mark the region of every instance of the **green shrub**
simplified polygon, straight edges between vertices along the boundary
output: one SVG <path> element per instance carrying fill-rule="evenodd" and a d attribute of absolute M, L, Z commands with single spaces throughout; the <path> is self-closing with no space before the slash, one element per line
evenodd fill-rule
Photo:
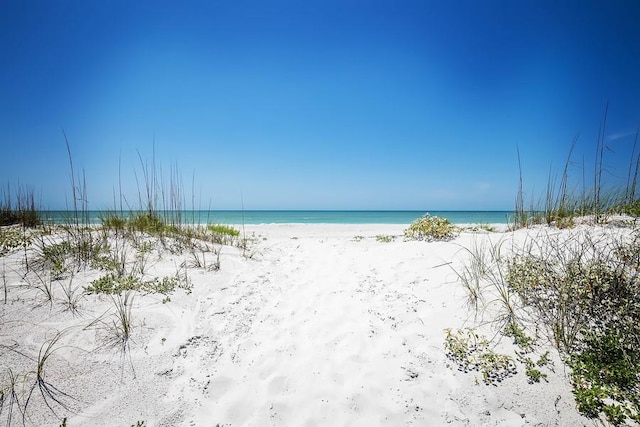
<path fill-rule="evenodd" d="M 128 223 L 127 219 L 114 213 L 109 212 L 108 214 L 100 219 L 101 224 L 104 229 L 121 231 L 125 229 Z"/>
<path fill-rule="evenodd" d="M 144 280 L 138 277 L 120 277 L 112 273 L 109 273 L 91 282 L 91 284 L 85 288 L 85 292 L 96 294 L 121 294 L 128 291 L 139 291 L 145 293 L 154 293 L 167 295 L 175 291 L 176 288 L 180 288 L 190 293 L 192 288 L 189 280 L 185 277 L 180 277 L 179 275 L 171 276 L 165 276 L 160 279 L 156 277 L 150 280 Z"/>
<path fill-rule="evenodd" d="M 221 224 L 209 224 L 207 227 L 208 230 L 215 234 L 224 235 L 232 237 L 237 237 L 240 235 L 240 231 L 230 226 L 225 225 Z"/>
<path fill-rule="evenodd" d="M 637 342 L 633 342 L 628 335 L 624 335 L 617 331 L 610 330 L 602 332 L 589 333 L 585 339 L 583 349 L 570 355 L 568 364 L 572 369 L 571 377 L 574 389 L 573 391 L 579 411 L 589 417 L 597 419 L 602 411 L 610 423 L 620 425 L 628 418 L 640 423 L 640 359 L 637 348 Z"/>
<path fill-rule="evenodd" d="M 640 217 L 640 199 L 637 199 L 623 205 L 620 210 L 621 212 L 637 218 L 638 217 Z"/>
<path fill-rule="evenodd" d="M 152 235 L 157 235 L 169 231 L 168 227 L 164 221 L 154 212 L 137 214 L 128 221 L 128 226 L 134 230 Z"/>
<path fill-rule="evenodd" d="M 450 240 L 455 238 L 457 229 L 445 218 L 444 218 L 427 214 L 422 217 L 414 221 L 404 233 L 405 238 L 415 240 L 424 240 L 428 241 L 441 240 Z"/>
<path fill-rule="evenodd" d="M 0 227 L 0 256 L 1 256 L 19 248 L 23 248 L 31 243 L 32 239 L 30 235 L 28 235 L 22 230 L 18 228 L 12 227 Z"/>

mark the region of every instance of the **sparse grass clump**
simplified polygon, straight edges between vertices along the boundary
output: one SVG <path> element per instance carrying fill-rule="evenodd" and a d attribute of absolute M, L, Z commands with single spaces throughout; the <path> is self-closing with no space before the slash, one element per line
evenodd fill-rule
<path fill-rule="evenodd" d="M 427 214 L 416 220 L 405 230 L 404 234 L 405 238 L 413 240 L 442 241 L 451 240 L 456 237 L 457 228 L 445 218 L 444 218 Z"/>
<path fill-rule="evenodd" d="M 36 208 L 35 201 L 34 192 L 30 190 L 19 189 L 14 200 L 11 195 L 9 186 L 8 185 L 2 201 L 0 201 L 0 227 L 5 226 L 18 224 L 24 227 L 35 227 L 41 224 L 40 216 Z"/>

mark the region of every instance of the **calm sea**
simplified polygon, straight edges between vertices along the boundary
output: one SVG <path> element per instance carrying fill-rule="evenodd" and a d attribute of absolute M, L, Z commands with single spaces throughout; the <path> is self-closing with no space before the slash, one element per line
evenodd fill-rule
<path fill-rule="evenodd" d="M 209 223 L 232 224 L 263 224 L 300 223 L 317 224 L 321 223 L 340 224 L 408 224 L 426 213 L 447 218 L 451 222 L 456 224 L 469 223 L 481 224 L 486 223 L 505 224 L 513 218 L 513 211 L 349 211 L 327 210 L 223 210 L 219 211 L 183 211 L 179 212 L 181 224 L 204 224 Z M 68 222 L 73 217 L 73 213 L 68 211 L 44 211 L 43 215 L 45 220 L 59 224 Z M 89 211 L 86 215 L 90 224 L 99 224 L 101 219 L 107 215 L 108 211 Z M 166 212 L 167 218 L 175 217 L 178 212 Z"/>

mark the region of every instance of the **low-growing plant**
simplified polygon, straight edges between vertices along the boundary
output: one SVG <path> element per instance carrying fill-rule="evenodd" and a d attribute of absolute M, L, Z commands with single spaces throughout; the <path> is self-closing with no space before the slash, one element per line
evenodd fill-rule
<path fill-rule="evenodd" d="M 228 236 L 233 237 L 239 237 L 240 231 L 230 226 L 221 224 L 210 224 L 206 227 L 209 231 L 215 234 Z"/>
<path fill-rule="evenodd" d="M 376 241 L 384 243 L 388 243 L 392 242 L 395 238 L 395 236 L 387 235 L 375 235 Z"/>
<path fill-rule="evenodd" d="M 513 338 L 513 343 L 521 349 L 523 353 L 529 353 L 533 351 L 533 347 L 536 341 L 531 337 L 527 335 L 523 328 L 516 323 L 511 321 L 507 326 L 502 332 L 504 336 L 511 337 Z"/>
<path fill-rule="evenodd" d="M 635 218 L 636 218 L 640 217 L 640 199 L 636 199 L 626 203 L 623 203 L 617 210 L 621 213 L 623 213 L 631 216 Z"/>
<path fill-rule="evenodd" d="M 221 248 L 216 251 L 216 249 L 211 247 L 207 244 L 194 244 L 188 251 L 190 258 L 188 262 L 184 264 L 194 268 L 199 268 L 211 271 L 217 271 L 220 267 L 220 254 Z M 211 253 L 216 256 L 216 260 L 212 262 L 207 262 L 207 256 L 205 255 Z"/>
<path fill-rule="evenodd" d="M 134 231 L 145 233 L 151 235 L 161 235 L 173 230 L 154 212 L 150 212 L 140 213 L 132 217 L 128 222 L 128 226 Z"/>
<path fill-rule="evenodd" d="M 638 353 L 638 348 L 633 336 L 625 335 L 619 331 L 611 329 L 603 332 L 589 332 L 583 342 L 583 348 L 570 354 L 568 364 L 572 368 L 571 377 L 574 388 L 573 392 L 580 412 L 591 418 L 598 418 L 602 411 L 610 423 L 620 426 L 627 418 L 640 423 L 640 357 Z"/>
<path fill-rule="evenodd" d="M 445 218 L 444 218 L 427 214 L 416 220 L 405 230 L 404 234 L 405 238 L 413 240 L 440 241 L 445 240 L 451 240 L 456 237 L 457 230 L 458 229 Z"/>
<path fill-rule="evenodd" d="M 515 362 L 513 358 L 507 355 L 497 353 L 489 348 L 489 341 L 483 336 L 468 328 L 455 330 L 445 329 L 445 348 L 447 352 L 447 357 L 458 364 L 458 370 L 465 372 L 476 371 L 480 372 L 483 378 L 483 382 L 488 385 L 493 385 L 517 373 Z"/>
<path fill-rule="evenodd" d="M 85 287 L 85 291 L 90 294 L 120 294 L 127 291 L 135 290 L 135 291 L 139 290 L 144 286 L 144 282 L 137 277 L 125 277 L 113 274 L 114 273 L 109 273 L 101 277 L 92 281 L 89 285 Z"/>
<path fill-rule="evenodd" d="M 542 380 L 547 381 L 547 374 L 540 371 L 537 366 L 538 366 L 531 358 L 525 357 L 521 360 L 525 365 L 525 373 L 528 378 L 529 384 L 538 383 Z"/>
<path fill-rule="evenodd" d="M 150 280 L 143 280 L 142 278 L 135 276 L 122 277 L 109 273 L 91 282 L 91 284 L 85 287 L 85 291 L 90 294 L 99 294 L 118 295 L 132 291 L 136 291 L 144 293 L 158 293 L 167 295 L 175 291 L 176 287 L 185 290 L 188 294 L 191 290 L 191 285 L 185 272 L 182 276 L 179 272 L 172 276 L 166 276 L 161 278 L 155 277 Z"/>
<path fill-rule="evenodd" d="M 108 212 L 106 215 L 100 218 L 100 222 L 103 229 L 107 231 L 114 231 L 117 235 L 123 233 L 127 230 L 128 221 L 123 215 L 119 215 L 114 212 Z"/>
<path fill-rule="evenodd" d="M 535 339 L 528 336 L 522 328 L 514 323 L 510 323 L 502 332 L 503 335 L 514 338 L 515 351 L 515 358 L 505 354 L 498 353 L 490 349 L 490 341 L 470 328 L 459 329 L 454 331 L 450 329 L 445 329 L 445 348 L 447 352 L 447 357 L 458 364 L 458 370 L 466 373 L 474 371 L 480 372 L 484 383 L 493 385 L 517 373 L 517 362 L 524 366 L 525 374 L 530 384 L 536 383 L 547 379 L 547 374 L 542 372 L 541 368 L 551 365 L 548 351 L 539 356 L 537 362 L 531 357 L 537 344 Z"/>
<path fill-rule="evenodd" d="M 486 224 L 482 223 L 480 224 L 476 224 L 464 227 L 464 231 L 473 232 L 482 232 L 491 233 L 496 232 L 496 227 L 490 224 Z"/>
<path fill-rule="evenodd" d="M 26 230 L 15 227 L 0 227 L 0 256 L 5 255 L 17 249 L 24 249 L 32 243 L 33 238 L 31 233 L 27 233 Z"/>
<path fill-rule="evenodd" d="M 55 280 L 61 279 L 68 270 L 67 261 L 71 251 L 71 246 L 69 241 L 64 241 L 57 243 L 50 243 L 41 238 L 38 243 L 36 250 L 37 251 L 36 260 L 31 264 L 42 269 L 48 269 Z"/>

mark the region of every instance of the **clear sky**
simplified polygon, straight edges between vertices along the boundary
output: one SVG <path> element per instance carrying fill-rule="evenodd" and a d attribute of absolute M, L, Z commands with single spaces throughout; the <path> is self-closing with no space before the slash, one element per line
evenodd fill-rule
<path fill-rule="evenodd" d="M 635 131 L 640 127 L 640 1 L 594 1 L 328 0 L 120 1 L 0 0 L 0 184 L 33 188 L 43 208 L 65 208 L 70 206 L 71 184 L 63 130 L 68 137 L 76 172 L 85 171 L 90 210 L 112 207 L 120 191 L 137 208 L 137 188 L 144 188 L 139 156 L 156 165 L 166 183 L 177 166 L 188 208 L 195 193 L 196 208 L 240 209 L 242 198 L 245 209 L 512 209 L 518 185 L 517 146 L 520 151 L 527 198 L 545 189 L 550 168 L 560 171 L 573 138 L 580 134 L 572 175 L 582 177 L 583 158 L 589 174 L 606 104 L 610 105 L 606 130 L 608 179 L 626 180 Z"/>

